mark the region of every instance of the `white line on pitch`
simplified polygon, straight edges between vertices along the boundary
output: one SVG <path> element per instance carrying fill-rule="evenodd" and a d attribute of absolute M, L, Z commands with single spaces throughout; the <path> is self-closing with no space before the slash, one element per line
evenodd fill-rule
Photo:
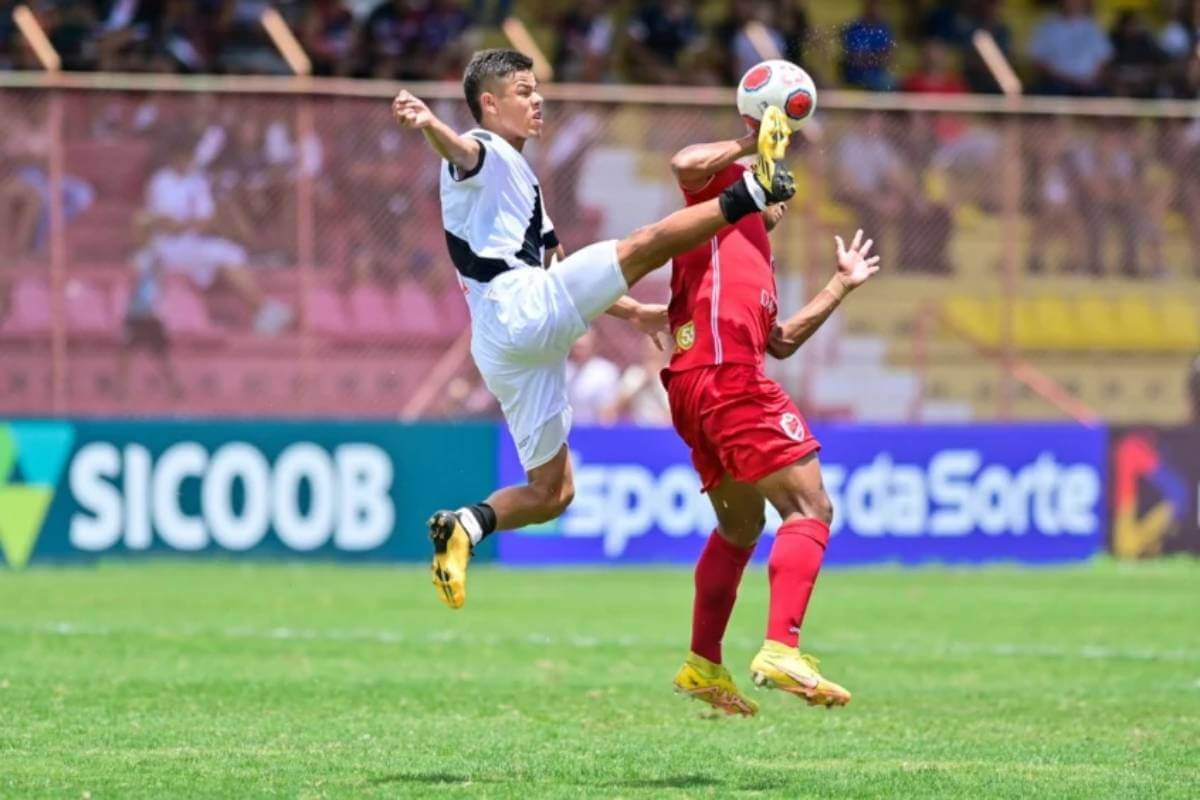
<path fill-rule="evenodd" d="M 188 626 L 165 628 L 145 626 L 112 626 L 58 622 L 35 625 L 0 624 L 0 632 L 17 635 L 26 634 L 88 637 L 137 636 L 167 639 L 189 639 L 210 637 L 251 640 L 357 642 L 391 645 L 403 643 L 420 645 L 469 644 L 475 647 L 494 647 L 518 644 L 548 647 L 584 649 L 603 647 L 649 647 L 678 648 L 687 645 L 685 640 L 631 636 L 608 637 L 535 633 L 510 635 L 459 633 L 451 631 L 411 634 L 396 630 L 344 629 L 309 629 L 286 627 L 261 628 L 247 627 L 211 628 Z M 824 641 L 813 647 L 816 652 L 870 655 L 882 654 L 962 657 L 983 656 L 1010 658 L 1054 658 L 1065 659 L 1200 662 L 1200 652 L 1181 650 L 1157 650 L 1149 648 L 1116 648 L 1094 645 L 1084 645 L 1076 648 L 1002 643 L 992 644 L 905 642 L 877 643 L 869 646 Z M 748 649 L 756 648 L 762 641 L 739 638 L 725 642 L 730 646 Z"/>

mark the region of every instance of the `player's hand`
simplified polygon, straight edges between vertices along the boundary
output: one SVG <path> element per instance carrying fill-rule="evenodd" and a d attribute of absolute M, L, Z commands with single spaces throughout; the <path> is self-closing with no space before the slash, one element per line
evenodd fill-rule
<path fill-rule="evenodd" d="M 649 336 L 659 351 L 664 351 L 664 344 L 660 336 L 664 336 L 669 329 L 668 306 L 661 304 L 640 304 L 634 315 L 630 320 L 631 324 L 639 331 Z"/>
<path fill-rule="evenodd" d="M 777 226 L 782 219 L 788 208 L 787 203 L 779 203 L 768 206 L 761 212 L 766 229 L 769 233 Z"/>
<path fill-rule="evenodd" d="M 418 130 L 429 126 L 435 119 L 433 114 L 424 102 L 406 90 L 401 90 L 392 103 L 392 113 L 397 122 L 404 128 Z"/>
<path fill-rule="evenodd" d="M 873 244 L 872 238 L 862 242 L 863 232 L 860 228 L 848 249 L 840 236 L 835 236 L 838 263 L 837 276 L 848 291 L 861 285 L 879 270 L 880 256 L 868 257 Z"/>

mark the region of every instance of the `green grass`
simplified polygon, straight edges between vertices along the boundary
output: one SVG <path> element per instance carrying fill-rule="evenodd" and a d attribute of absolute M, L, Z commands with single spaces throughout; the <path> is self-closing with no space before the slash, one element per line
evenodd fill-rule
<path fill-rule="evenodd" d="M 165 563 L 0 574 L 0 797 L 114 798 L 137 797 L 727 797 L 1196 797 L 1200 783 L 1200 562 L 1175 561 L 1059 569 L 830 571 L 822 577 L 806 629 L 806 647 L 821 655 L 827 674 L 855 691 L 854 703 L 839 711 L 814 710 L 777 693 L 758 693 L 763 709 L 755 720 L 701 718 L 701 705 L 674 697 L 669 682 L 687 647 L 691 580 L 687 570 L 538 571 L 474 570 L 467 609 L 453 614 L 439 605 L 422 569 L 411 568 Z M 726 659 L 743 685 L 766 618 L 764 571 L 751 568 L 727 638 Z"/>

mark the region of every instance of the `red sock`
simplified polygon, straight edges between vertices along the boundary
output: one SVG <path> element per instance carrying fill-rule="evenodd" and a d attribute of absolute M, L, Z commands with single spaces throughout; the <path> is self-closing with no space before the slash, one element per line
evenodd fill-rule
<path fill-rule="evenodd" d="M 768 571 L 770 590 L 767 639 L 779 642 L 791 647 L 798 646 L 799 633 L 816 579 L 820 570 L 829 534 L 829 527 L 818 519 L 802 518 L 784 524 L 779 528 L 768 561 Z"/>
<path fill-rule="evenodd" d="M 715 663 L 722 663 L 721 643 L 732 611 L 743 572 L 755 548 L 742 548 L 730 543 L 714 531 L 709 538 L 695 567 L 695 591 L 691 651 Z"/>

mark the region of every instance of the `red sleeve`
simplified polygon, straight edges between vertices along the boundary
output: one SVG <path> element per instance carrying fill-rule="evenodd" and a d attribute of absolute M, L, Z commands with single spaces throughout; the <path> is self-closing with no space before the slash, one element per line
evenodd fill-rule
<path fill-rule="evenodd" d="M 683 192 L 687 205 L 694 205 L 719 196 L 723 190 L 741 178 L 742 174 L 747 171 L 747 167 L 735 162 L 714 175 L 704 185 L 693 191 L 681 188 Z"/>

